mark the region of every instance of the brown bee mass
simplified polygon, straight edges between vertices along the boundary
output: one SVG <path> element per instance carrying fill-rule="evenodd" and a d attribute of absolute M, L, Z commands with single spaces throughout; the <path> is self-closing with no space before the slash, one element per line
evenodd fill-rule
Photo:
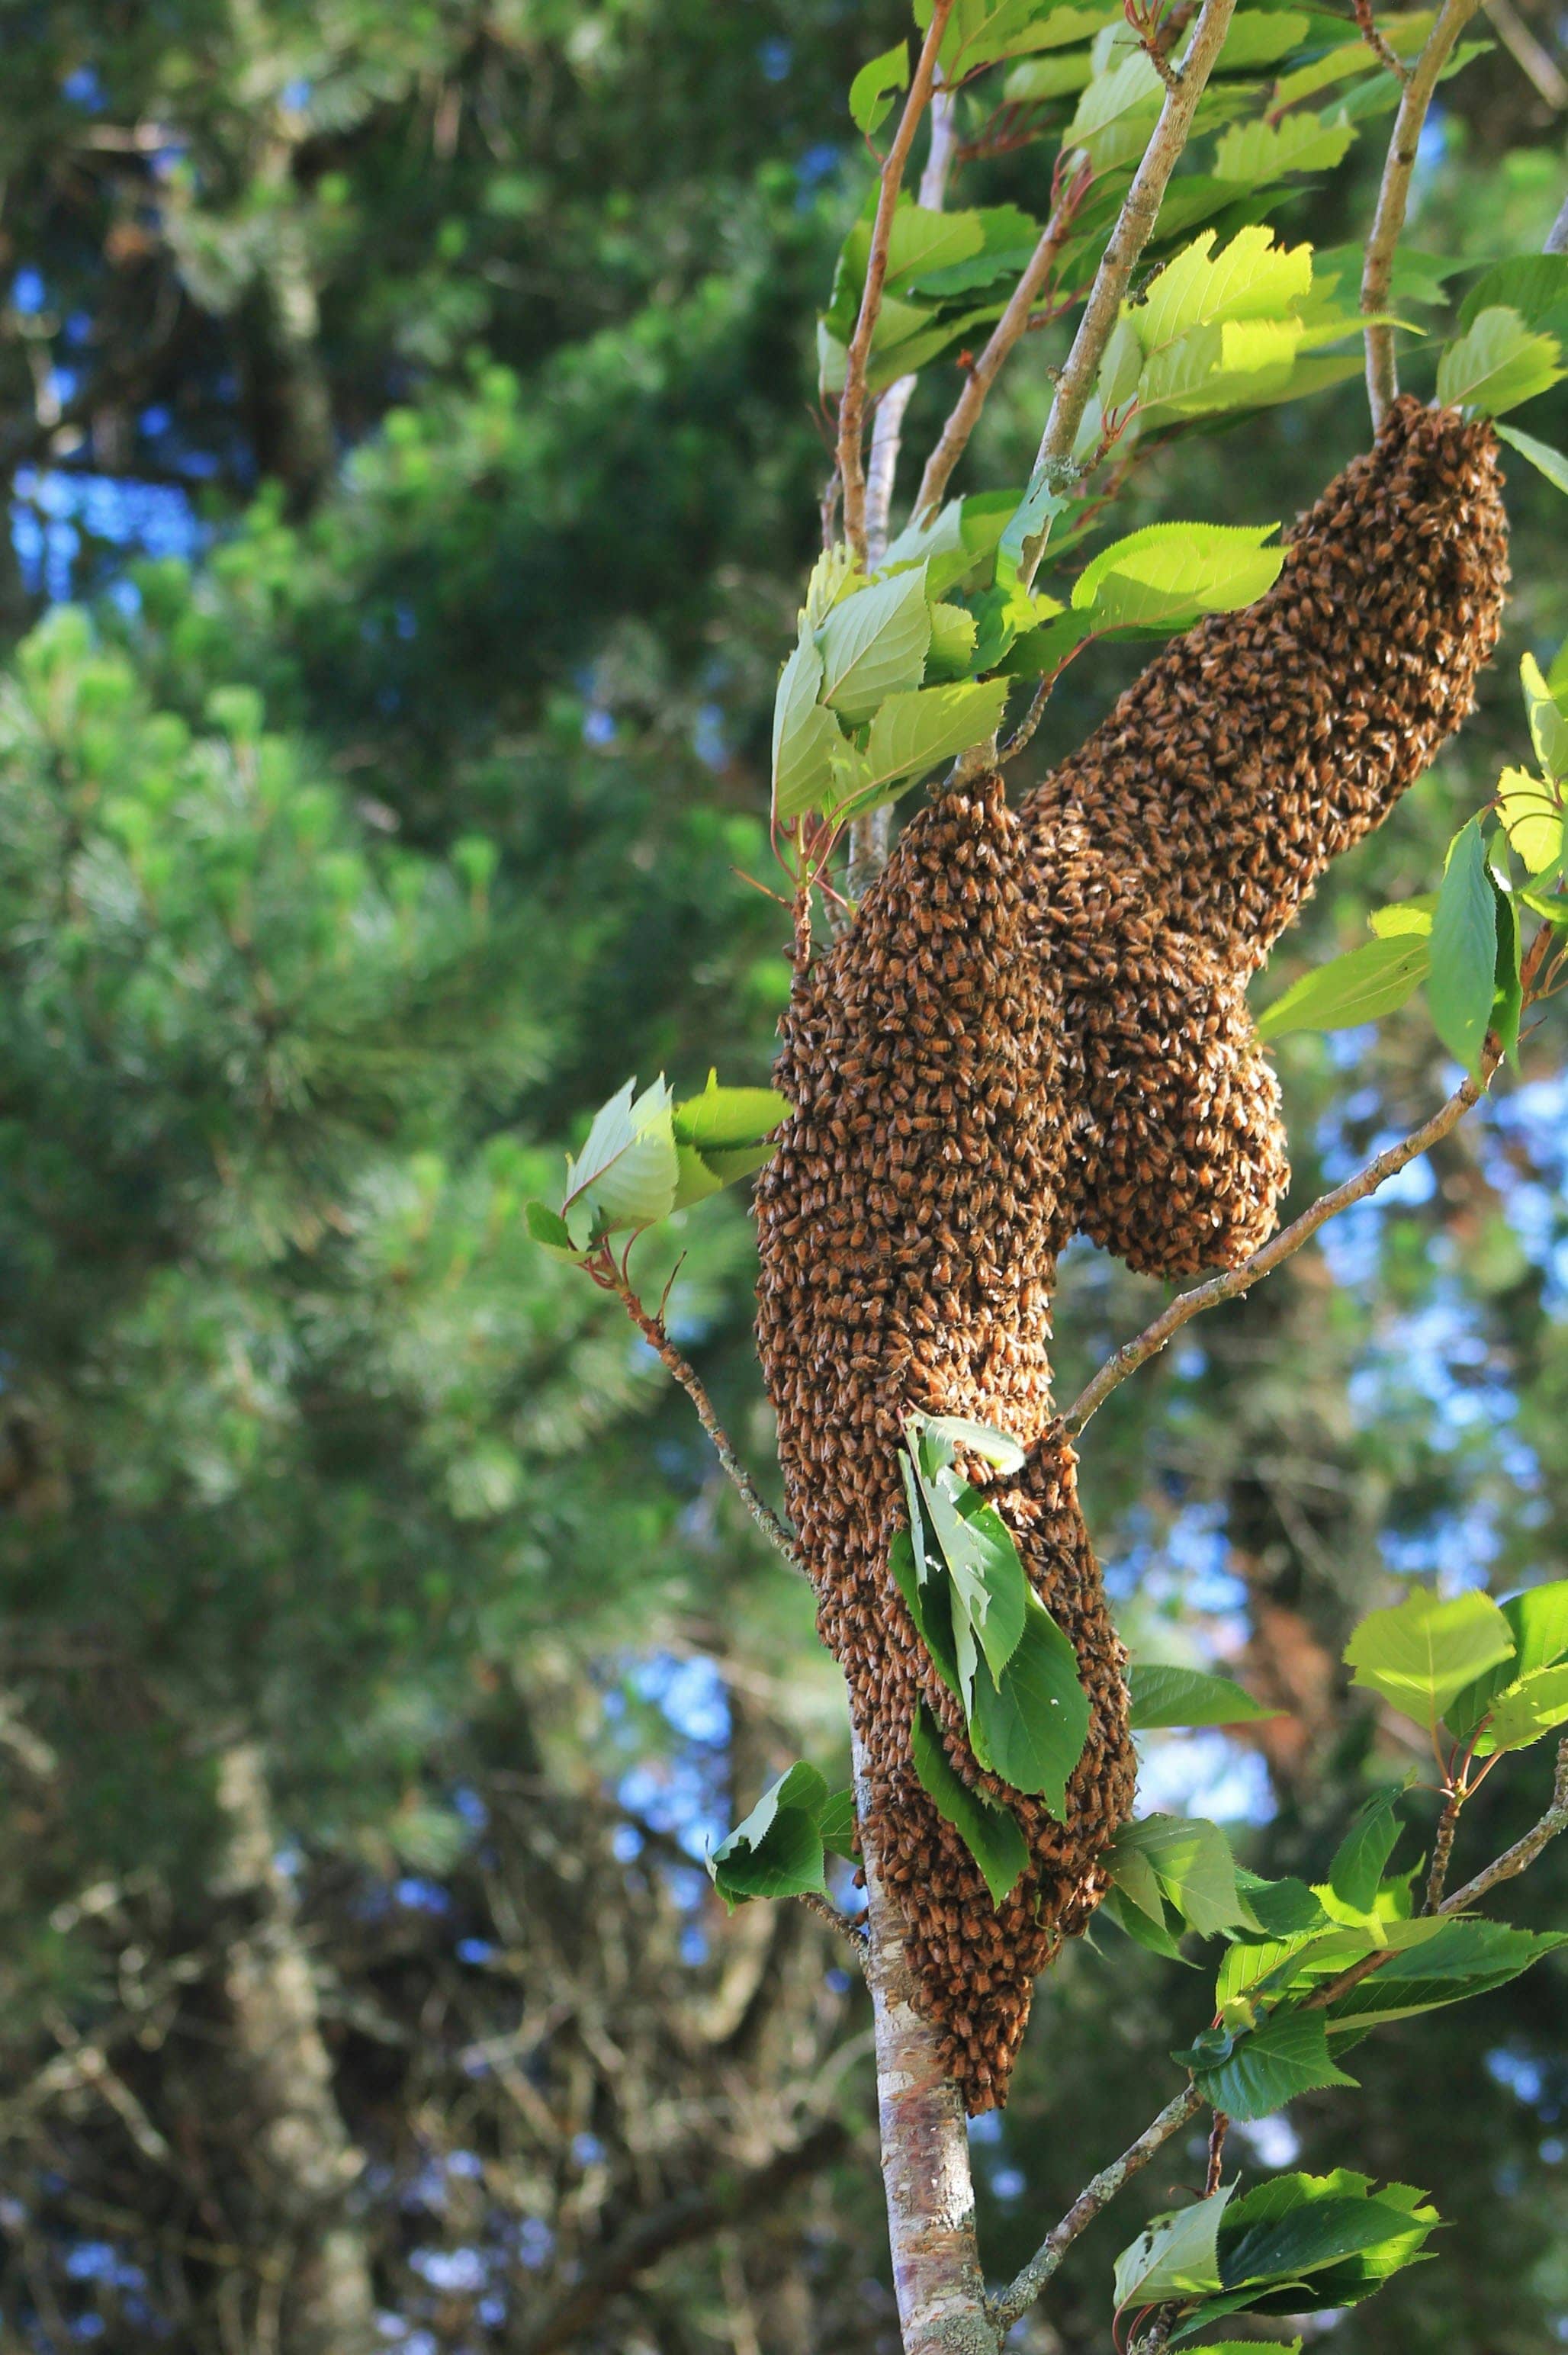
<path fill-rule="evenodd" d="M 1120 1649 L 1076 1497 L 1072 1450 L 1050 1430 L 1050 1302 L 1059 1249 L 1082 1231 L 1139 1268 L 1172 1276 L 1241 1259 L 1269 1233 L 1288 1172 L 1275 1082 L 1251 1031 L 1243 987 L 1328 861 L 1378 823 L 1472 706 L 1474 676 L 1498 638 L 1507 546 L 1491 431 L 1405 400 L 1304 521 L 1274 590 L 1247 611 L 1209 620 L 1161 652 L 1083 749 L 1012 813 L 996 775 L 944 794 L 909 824 L 848 933 L 795 984 L 776 1080 L 795 1108 L 760 1184 L 760 1353 L 778 1418 L 789 1505 L 867 1755 L 875 1849 L 901 1905 L 921 1997 L 972 2113 L 1003 2101 L 1038 1973 L 1100 1902 L 1105 1842 L 1130 1810 L 1135 1778 Z M 1023 1475 L 995 1496 L 1038 1593 L 1075 1646 L 1093 1719 L 1062 1824 L 976 1766 L 958 1710 L 920 1643 L 887 1570 L 890 1538 L 905 1518 L 895 1454 L 909 1409 L 984 1418 L 1036 1449 Z M 908 1742 L 920 1697 L 941 1721 L 950 1761 L 965 1781 L 1012 1809 L 1031 1864 L 1001 1908 L 914 1776 Z"/>

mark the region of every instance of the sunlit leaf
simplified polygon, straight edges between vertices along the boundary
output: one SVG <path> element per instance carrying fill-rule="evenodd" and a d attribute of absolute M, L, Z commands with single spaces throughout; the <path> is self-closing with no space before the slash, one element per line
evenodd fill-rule
<path fill-rule="evenodd" d="M 1339 2070 L 1328 2054 L 1326 2019 L 1321 2011 L 1297 2011 L 1275 2015 L 1254 2032 L 1239 2040 L 1230 2057 L 1212 2069 L 1194 2072 L 1194 2083 L 1208 2102 L 1237 2121 L 1246 2123 L 1266 2116 L 1299 2094 L 1330 2086 L 1352 2086 L 1358 2082 Z"/>
<path fill-rule="evenodd" d="M 1503 1614 L 1490 1598 L 1473 1589 L 1446 1600 L 1418 1585 L 1396 1606 L 1371 1614 L 1355 1628 L 1344 1655 L 1356 1687 L 1371 1691 L 1422 1725 L 1434 1726 L 1442 1720 L 1446 1705 L 1486 1668 L 1514 1655 L 1514 1634 Z"/>
<path fill-rule="evenodd" d="M 1484 1038 L 1489 1025 L 1496 986 L 1497 945 L 1496 888 L 1491 879 L 1479 819 L 1471 818 L 1451 843 L 1430 937 L 1431 967 L 1426 986 L 1428 1004 L 1440 1039 L 1453 1056 L 1471 1072 L 1477 1071 Z"/>
<path fill-rule="evenodd" d="M 1496 417 L 1548 389 L 1562 378 L 1561 348 L 1555 336 L 1531 332 L 1514 308 L 1500 306 L 1481 310 L 1467 331 L 1446 347 L 1438 363 L 1437 397 L 1444 405 L 1468 408 Z"/>
<path fill-rule="evenodd" d="M 1257 1701 L 1232 1679 L 1177 1666 L 1136 1661 L 1129 1669 L 1130 1724 L 1133 1730 L 1211 1727 L 1254 1721 L 1279 1714 Z"/>
<path fill-rule="evenodd" d="M 858 128 L 868 136 L 874 133 L 890 111 L 895 96 L 909 87 L 910 69 L 907 41 L 901 41 L 860 69 L 851 81 L 848 96 L 849 112 Z"/>
<path fill-rule="evenodd" d="M 823 669 L 821 698 L 851 724 L 870 718 L 887 696 L 919 686 L 931 633 L 923 566 L 873 584 L 835 607 L 819 635 Z"/>

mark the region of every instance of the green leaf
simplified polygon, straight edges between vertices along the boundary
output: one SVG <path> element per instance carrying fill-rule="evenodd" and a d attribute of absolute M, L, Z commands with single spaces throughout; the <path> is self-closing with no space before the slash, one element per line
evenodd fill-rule
<path fill-rule="evenodd" d="M 958 1416 L 923 1417 L 923 1427 L 934 1434 L 939 1442 L 979 1457 L 1005 1475 L 1019 1472 L 1028 1459 L 1026 1448 L 1010 1434 L 988 1423 Z"/>
<path fill-rule="evenodd" d="M 1479 818 L 1471 818 L 1451 843 L 1430 939 L 1431 968 L 1427 982 L 1428 1005 L 1440 1039 L 1451 1054 L 1473 1074 L 1477 1071 L 1485 1034 L 1489 1025 L 1496 985 L 1497 930 L 1495 898 Z"/>
<path fill-rule="evenodd" d="M 1269 2179 L 1235 2202 L 1226 2218 L 1218 2246 L 1222 2279 L 1253 2290 L 1245 2301 L 1256 2312 L 1298 2311 L 1356 2304 L 1418 2256 L 1439 2217 L 1414 2187 L 1391 2182 L 1373 2194 L 1371 2179 L 1344 2169 L 1326 2176 L 1293 2174 Z"/>
<path fill-rule="evenodd" d="M 965 1785 L 949 1760 L 937 1724 L 923 1701 L 917 1705 L 911 1731 L 912 1757 L 918 1779 L 940 1815 L 958 1834 L 984 1878 L 995 1906 L 999 1907 L 1016 1886 L 1030 1859 L 1023 1834 L 1009 1810 L 998 1808 Z"/>
<path fill-rule="evenodd" d="M 708 1860 L 709 1872 L 720 1894 L 731 1905 L 749 1899 L 790 1897 L 806 1893 L 827 1894 L 823 1843 L 818 1823 L 828 1796 L 825 1779 L 810 1765 L 797 1761 L 765 1791 L 747 1817 L 712 1851 Z"/>
<path fill-rule="evenodd" d="M 1192 419 L 1262 404 L 1291 381 L 1305 331 L 1300 321 L 1293 320 L 1224 321 L 1192 330 L 1149 358 L 1139 378 L 1137 420 L 1140 429 L 1168 419 Z"/>
<path fill-rule="evenodd" d="M 1371 929 L 1381 940 L 1411 936 L 1430 937 L 1437 894 L 1432 893 L 1384 906 L 1371 911 L 1368 920 Z"/>
<path fill-rule="evenodd" d="M 1568 1663 L 1535 1670 L 1505 1688 L 1492 1702 L 1488 1727 L 1476 1744 L 1477 1755 L 1516 1751 L 1531 1745 L 1547 1732 L 1568 1721 Z"/>
<path fill-rule="evenodd" d="M 1568 495 L 1568 456 L 1519 428 L 1498 424 L 1495 429 L 1499 439 L 1511 446 L 1526 458 L 1546 480 L 1561 492 Z"/>
<path fill-rule="evenodd" d="M 1472 1589 L 1445 1602 L 1428 1589 L 1416 1587 L 1397 1606 L 1371 1614 L 1354 1630 L 1344 1656 L 1356 1687 L 1372 1691 L 1420 1724 L 1433 1729 L 1443 1719 L 1447 1704 L 1484 1670 L 1514 1654 L 1514 1637 L 1506 1617 L 1490 1598 Z"/>
<path fill-rule="evenodd" d="M 843 775 L 844 793 L 831 804 L 833 815 L 862 812 L 992 735 L 999 725 L 1010 683 L 1004 678 L 939 686 L 891 694 L 881 705 L 871 722 L 866 750 Z"/>
<path fill-rule="evenodd" d="M 1237 1887 L 1234 1862 L 1227 1839 L 1218 1826 L 1202 1818 L 1154 1814 L 1122 1826 L 1110 1845 L 1106 1864 L 1125 1888 L 1129 1857 L 1136 1854 L 1152 1870 L 1162 1895 L 1191 1929 L 1205 1936 L 1236 1926 L 1245 1920 L 1245 1908 Z"/>
<path fill-rule="evenodd" d="M 1526 651 L 1520 661 L 1520 676 L 1531 739 L 1538 761 L 1550 778 L 1559 780 L 1568 777 L 1568 719 L 1552 693 L 1533 655 Z"/>
<path fill-rule="evenodd" d="M 628 1081 L 596 1114 L 580 1156 L 569 1161 L 562 1214 L 579 1249 L 596 1235 L 628 1228 L 642 1229 L 666 1217 L 675 1204 L 678 1170 L 671 1118 L 671 1093 L 662 1077 L 635 1097 L 635 1080 Z"/>
<path fill-rule="evenodd" d="M 1361 1913 L 1371 1911 L 1388 1862 L 1398 1842 L 1402 1828 L 1395 1809 L 1400 1792 L 1389 1791 L 1377 1795 L 1362 1810 L 1333 1858 L 1328 1879 L 1334 1892 L 1345 1904 Z"/>
<path fill-rule="evenodd" d="M 856 1807 L 853 1789 L 847 1786 L 827 1796 L 818 1815 L 817 1827 L 825 1849 L 848 1861 L 855 1861 L 858 1856 Z"/>
<path fill-rule="evenodd" d="M 911 1418 L 911 1451 L 926 1531 L 938 1548 L 952 1582 L 955 1604 L 965 1625 L 955 1627 L 961 1673 L 970 1682 L 964 1634 L 971 1633 L 994 1678 L 998 1678 L 1023 1636 L 1029 1585 L 1014 1539 L 998 1514 L 956 1470 L 951 1448 L 939 1434 Z"/>
<path fill-rule="evenodd" d="M 1485 270 L 1467 293 L 1457 317 L 1460 330 L 1469 330 L 1484 310 L 1502 305 L 1516 312 L 1529 329 L 1563 336 L 1568 333 L 1568 255 L 1541 253 L 1512 255 Z"/>
<path fill-rule="evenodd" d="M 1290 173 L 1328 170 L 1341 162 L 1357 133 L 1342 112 L 1328 122 L 1309 114 L 1286 116 L 1275 123 L 1265 119 L 1233 126 L 1219 139 L 1213 168 L 1220 177 L 1255 186 L 1270 184 Z"/>
<path fill-rule="evenodd" d="M 927 568 L 927 596 L 935 601 L 978 573 L 995 549 L 1018 502 L 1015 494 L 1003 490 L 975 495 L 947 504 L 923 523 L 914 519 L 890 543 L 879 570 L 880 575 L 923 562 Z"/>
<path fill-rule="evenodd" d="M 852 724 L 869 719 L 887 696 L 919 686 L 932 632 L 923 565 L 854 593 L 834 608 L 818 637 L 824 671 L 821 699 Z"/>
<path fill-rule="evenodd" d="M 1431 954 L 1428 938 L 1407 932 L 1361 945 L 1302 976 L 1266 1009 L 1257 1020 L 1257 1035 L 1265 1041 L 1302 1029 L 1328 1031 L 1352 1027 L 1375 1019 L 1403 1005 L 1429 973 Z"/>
<path fill-rule="evenodd" d="M 1198 1728 L 1249 1722 L 1278 1715 L 1257 1701 L 1232 1679 L 1174 1666 L 1135 1661 L 1129 1672 L 1130 1725 L 1134 1731 L 1167 1728 Z"/>
<path fill-rule="evenodd" d="M 1164 1959 L 1177 1962 L 1187 1967 L 1196 1967 L 1182 1952 L 1166 1926 L 1163 1907 L 1157 1922 L 1130 1902 L 1118 1888 L 1113 1888 L 1103 1900 L 1101 1912 L 1136 1943 Z"/>
<path fill-rule="evenodd" d="M 1307 40 L 1314 21 L 1307 14 L 1283 9 L 1272 13 L 1251 9 L 1234 16 L 1227 31 L 1217 69 L 1228 73 L 1275 63 Z"/>
<path fill-rule="evenodd" d="M 1298 2011 L 1275 2015 L 1255 2032 L 1240 2040 L 1230 2058 L 1213 2069 L 1193 2073 L 1200 2094 L 1216 2109 L 1244 2124 L 1266 2116 L 1299 2094 L 1328 2086 L 1355 2084 L 1357 2081 L 1339 2071 L 1328 2055 L 1326 2021 L 1323 2013 Z"/>
<path fill-rule="evenodd" d="M 1522 944 L 1517 902 L 1513 895 L 1499 889 L 1488 867 L 1488 879 L 1493 883 L 1496 939 L 1493 1009 L 1490 1022 L 1504 1054 L 1516 1058 L 1522 1009 Z"/>
<path fill-rule="evenodd" d="M 1467 1918 L 1441 1920 L 1436 1934 L 1393 1953 L 1389 1962 L 1335 2000 L 1329 2023 L 1334 2030 L 1351 2029 L 1360 2032 L 1378 2023 L 1407 2018 L 1490 1992 L 1512 1980 L 1568 1941 L 1568 1933 L 1531 1934 L 1495 1921 Z"/>
<path fill-rule="evenodd" d="M 789 1113 L 788 1101 L 773 1090 L 721 1088 L 711 1070 L 705 1092 L 673 1107 L 672 1124 L 680 1168 L 675 1207 L 682 1208 L 762 1167 L 772 1156 L 773 1132 Z"/>
<path fill-rule="evenodd" d="M 901 41 L 858 70 L 851 82 L 848 96 L 849 112 L 857 128 L 868 136 L 874 133 L 890 111 L 895 95 L 909 88 L 910 70 L 907 41 Z"/>
<path fill-rule="evenodd" d="M 1437 397 L 1443 405 L 1469 408 L 1495 417 L 1531 399 L 1561 379 L 1561 346 L 1553 336 L 1531 332 L 1516 309 L 1499 305 L 1479 311 L 1467 331 L 1445 349 L 1438 365 Z"/>
<path fill-rule="evenodd" d="M 1155 2216 L 1116 2259 L 1115 2269 L 1115 2304 L 1119 2313 L 1136 2302 L 1140 2307 L 1220 2288 L 1218 2242 L 1221 2220 L 1237 2187 L 1233 2183 L 1185 2209 Z"/>
<path fill-rule="evenodd" d="M 910 1531 L 896 1531 L 890 1544 L 889 1567 L 895 1584 L 906 1604 L 919 1636 L 947 1688 L 963 1701 L 965 1697 L 964 1681 L 960 1675 L 952 1624 L 951 1582 L 940 1563 L 927 1565 L 929 1574 L 922 1576 Z"/>
<path fill-rule="evenodd" d="M 1260 1929 L 1271 1939 L 1285 1938 L 1320 1928 L 1328 1919 L 1317 1896 L 1304 1881 L 1288 1876 L 1276 1881 L 1268 1881 L 1241 1867 L 1236 1873 L 1237 1887 L 1245 1907 Z"/>
<path fill-rule="evenodd" d="M 1563 809 L 1558 794 L 1552 784 L 1522 769 L 1509 767 L 1501 772 L 1497 791 L 1497 808 L 1509 842 L 1532 877 L 1545 874 L 1561 861 L 1563 847 Z"/>
<path fill-rule="evenodd" d="M 1096 169 L 1104 172 L 1116 158 L 1123 133 L 1158 112 L 1165 94 L 1157 72 L 1147 58 L 1136 50 L 1122 58 L 1110 70 L 1097 74 L 1084 90 L 1062 141 L 1064 150 L 1078 146 L 1086 149 Z"/>
<path fill-rule="evenodd" d="M 1230 2238 L 1221 2256 L 1221 2276 L 1227 2288 L 1296 2280 L 1354 2254 L 1410 2237 L 1410 2218 L 1402 2211 L 1354 2194 L 1306 2200 L 1278 2215 L 1258 2215 Z"/>
<path fill-rule="evenodd" d="M 577 1263 L 581 1257 L 564 1219 L 540 1200 L 530 1200 L 525 1206 L 524 1214 L 526 1225 L 533 1241 L 553 1255 Z"/>
<path fill-rule="evenodd" d="M 1313 284 L 1311 247 L 1275 248 L 1273 229 L 1257 223 L 1242 229 L 1220 253 L 1212 254 L 1217 230 L 1207 229 L 1167 264 L 1142 302 L 1125 307 L 1123 315 L 1131 321 L 1146 353 L 1153 353 L 1193 328 L 1227 320 L 1287 318 Z"/>
<path fill-rule="evenodd" d="M 1284 560 L 1283 549 L 1264 549 L 1259 544 L 1277 525 L 1231 527 L 1196 523 L 1150 525 L 1109 546 L 1086 566 L 1072 587 L 1073 610 L 1092 612 L 1096 630 L 1156 628 L 1173 631 L 1205 613 L 1229 611 L 1251 603 L 1275 582 Z"/>
<path fill-rule="evenodd" d="M 1029 1587 L 1022 1635 L 999 1679 L 994 1681 L 983 1659 L 977 1670 L 970 1730 L 976 1758 L 1018 1791 L 1042 1796 L 1050 1812 L 1061 1823 L 1067 1820 L 1066 1785 L 1083 1753 L 1090 1721 L 1090 1705 L 1079 1678 L 1077 1658 L 1072 1645 Z"/>
<path fill-rule="evenodd" d="M 833 790 L 834 761 L 848 753 L 848 742 L 833 716 L 816 700 L 823 678 L 822 656 L 812 640 L 803 637 L 783 668 L 775 696 L 772 759 L 772 778 L 774 810 L 781 821 L 795 818 L 820 804 Z"/>
<path fill-rule="evenodd" d="M 977 633 L 975 616 L 960 604 L 938 602 L 932 605 L 932 644 L 928 654 L 926 677 L 933 682 L 965 678 L 973 668 Z"/>

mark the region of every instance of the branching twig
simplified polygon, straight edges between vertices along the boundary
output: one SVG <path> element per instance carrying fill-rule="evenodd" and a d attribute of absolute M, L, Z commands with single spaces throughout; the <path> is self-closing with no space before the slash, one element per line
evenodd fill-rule
<path fill-rule="evenodd" d="M 1139 1336 L 1118 1349 L 1088 1382 L 1057 1428 L 1067 1436 L 1075 1436 L 1119 1384 L 1168 1346 L 1178 1331 L 1203 1311 L 1241 1295 L 1303 1247 L 1333 1216 L 1372 1195 L 1389 1179 L 1449 1134 L 1483 1095 L 1499 1058 L 1495 1040 L 1488 1040 L 1480 1080 L 1468 1077 L 1439 1110 L 1402 1141 L 1381 1153 L 1349 1178 L 1319 1197 L 1304 1213 L 1240 1264 L 1179 1295 Z"/>
<path fill-rule="evenodd" d="M 841 1912 L 828 1900 L 813 1891 L 797 1892 L 798 1902 L 850 1945 L 862 1969 L 866 1968 L 867 1933 L 861 1926 Z"/>
<path fill-rule="evenodd" d="M 1067 361 L 1061 373 L 1035 464 L 1031 484 L 1059 495 L 1072 479 L 1073 447 L 1096 374 L 1136 265 L 1153 229 L 1170 176 L 1186 144 L 1200 99 L 1224 42 L 1235 0 L 1205 0 L 1179 69 L 1179 86 L 1167 93 L 1157 125 L 1139 165 L 1102 259 Z M 1043 550 L 1043 538 L 1020 573 L 1024 588 L 1030 588 Z"/>
<path fill-rule="evenodd" d="M 1441 1909 L 1463 1798 L 1462 1789 L 1455 1788 L 1450 1792 L 1439 1820 L 1435 1838 L 1431 1866 L 1422 1911 L 1426 1914 L 1435 1913 Z"/>
<path fill-rule="evenodd" d="M 1362 313 L 1377 314 L 1388 308 L 1394 257 L 1405 220 L 1410 185 L 1429 104 L 1455 45 L 1480 0 L 1443 0 L 1438 15 L 1404 83 L 1387 155 L 1375 214 L 1368 242 L 1360 298 Z M 1398 391 L 1394 329 L 1386 325 L 1369 325 L 1365 330 L 1367 389 L 1374 430 L 1379 430 Z"/>
<path fill-rule="evenodd" d="M 677 1383 L 687 1392 L 725 1471 L 740 1495 L 757 1528 L 791 1567 L 807 1575 L 788 1530 L 762 1497 L 720 1422 L 708 1391 L 697 1371 L 671 1340 L 661 1316 L 648 1310 L 635 1294 L 624 1270 L 611 1263 L 607 1273 L 595 1273 L 595 1280 L 621 1300 L 627 1313 Z"/>
<path fill-rule="evenodd" d="M 1363 40 L 1387 71 L 1393 75 L 1403 88 L 1410 81 L 1410 69 L 1403 65 L 1376 27 L 1373 12 L 1373 0 L 1353 0 L 1355 19 Z"/>
<path fill-rule="evenodd" d="M 1036 2298 L 1078 2236 L 1125 2184 L 1204 2105 L 1196 2086 L 1190 2083 L 1166 2105 L 1125 2152 L 1093 2179 L 990 2310 L 1003 2336 Z M 1568 1829 L 1568 1738 L 1559 1743 L 1551 1805 L 1534 1828 L 1470 1881 L 1435 1908 L 1444 1917 L 1468 1911 L 1496 1885 L 1524 1871 L 1552 1840 Z M 1381 1949 L 1363 1958 L 1307 1998 L 1303 2009 L 1325 2009 L 1390 1959 L 1390 1949 Z"/>
<path fill-rule="evenodd" d="M 866 501 L 867 564 L 874 566 L 885 551 L 904 416 L 918 378 L 911 373 L 890 386 L 877 405 L 869 462 Z M 955 96 L 937 88 L 932 101 L 929 150 L 919 186 L 919 203 L 924 210 L 941 210 L 944 203 L 949 175 L 955 157 Z"/>
<path fill-rule="evenodd" d="M 978 420 L 991 387 L 1012 349 L 1024 334 L 1093 177 L 1086 159 L 1075 165 L 1065 188 L 1052 205 L 1050 218 L 1020 280 L 971 371 L 924 468 L 913 511 L 917 517 L 935 511 Z"/>
<path fill-rule="evenodd" d="M 1029 2307 L 1058 2269 L 1073 2243 L 1132 2177 L 1141 2170 L 1167 2142 L 1199 2113 L 1203 2102 L 1195 2086 L 1189 2084 L 1173 2098 L 1126 2150 L 1093 2179 L 1028 2263 L 992 2306 L 992 2316 L 1003 2336 Z"/>
<path fill-rule="evenodd" d="M 859 311 L 846 357 L 845 381 L 838 411 L 837 465 L 842 486 L 844 535 L 854 553 L 863 561 L 866 554 L 866 487 L 862 445 L 869 353 L 883 295 L 894 213 L 914 134 L 932 97 L 937 57 L 955 0 L 933 0 L 933 12 L 894 139 L 884 162 Z"/>

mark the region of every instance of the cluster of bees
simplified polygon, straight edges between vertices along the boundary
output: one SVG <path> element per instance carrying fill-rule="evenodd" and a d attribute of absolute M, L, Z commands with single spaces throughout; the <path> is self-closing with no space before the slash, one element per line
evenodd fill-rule
<path fill-rule="evenodd" d="M 908 825 L 847 934 L 795 979 L 776 1081 L 795 1108 L 757 1190 L 761 1248 L 759 1341 L 799 1544 L 817 1585 L 820 1631 L 845 1669 L 869 1780 L 869 1845 L 901 1908 L 920 2000 L 972 2114 L 1004 2101 L 1037 1977 L 1104 1894 L 1104 1847 L 1133 1805 L 1135 1769 L 1120 1647 L 1075 1492 L 1075 1457 L 1051 1416 L 1049 1313 L 1059 1250 L 1082 1231 L 1141 1270 L 1172 1277 L 1237 1261 L 1268 1234 L 1289 1175 L 1276 1085 L 1250 1028 L 1244 986 L 1328 862 L 1377 824 L 1471 707 L 1476 672 L 1496 645 L 1506 573 L 1506 534 L 1491 429 L 1406 400 L 1304 520 L 1274 590 L 1244 613 L 1211 618 L 1161 652 L 1076 756 L 1012 810 L 996 774 L 944 793 Z M 896 1455 L 910 1409 L 997 1424 L 1032 1451 L 1018 1478 L 991 1489 L 1040 1597 L 1074 1645 L 1093 1715 L 1062 1822 L 976 1766 L 959 1710 L 918 1639 L 887 1569 L 890 1540 L 905 1518 Z M 919 1700 L 937 1717 L 955 1771 L 1018 1819 L 1031 1862 L 1001 1906 L 914 1775 L 909 1730 Z"/>

